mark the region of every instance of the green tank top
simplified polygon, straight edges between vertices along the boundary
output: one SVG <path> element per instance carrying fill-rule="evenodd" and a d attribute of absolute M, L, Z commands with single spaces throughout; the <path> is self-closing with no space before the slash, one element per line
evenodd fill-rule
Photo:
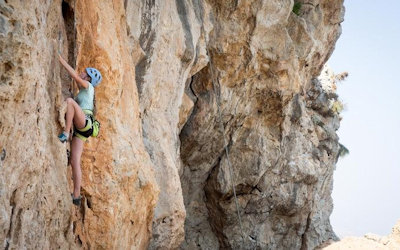
<path fill-rule="evenodd" d="M 94 106 L 93 101 L 94 103 L 94 87 L 89 82 L 89 85 L 87 89 L 81 89 L 78 94 L 75 98 L 76 102 L 78 103 L 82 110 L 89 110 L 93 111 Z"/>

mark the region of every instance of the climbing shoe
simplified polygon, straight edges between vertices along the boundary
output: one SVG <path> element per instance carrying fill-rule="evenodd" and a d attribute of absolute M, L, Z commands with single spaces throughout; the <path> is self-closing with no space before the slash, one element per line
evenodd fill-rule
<path fill-rule="evenodd" d="M 65 132 L 61 133 L 58 137 L 60 141 L 64 143 L 65 142 L 68 140 L 68 135 L 64 134 L 66 133 Z"/>
<path fill-rule="evenodd" d="M 80 206 L 81 202 L 81 198 L 83 197 L 80 196 L 76 198 L 75 199 L 71 193 L 72 200 L 74 205 L 79 206 Z"/>

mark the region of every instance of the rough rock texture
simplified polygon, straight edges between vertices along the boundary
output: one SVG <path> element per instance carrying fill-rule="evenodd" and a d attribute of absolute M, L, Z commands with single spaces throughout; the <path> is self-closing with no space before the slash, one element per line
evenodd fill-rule
<path fill-rule="evenodd" d="M 179 132 L 185 116 L 188 112 L 183 111 L 180 118 L 180 108 L 186 81 L 194 72 L 198 68 L 206 66 L 205 51 L 199 51 L 200 44 L 205 47 L 204 36 L 201 29 L 203 16 L 195 11 L 199 11 L 198 1 L 178 1 L 146 1 L 137 6 L 128 1 L 127 11 L 134 9 L 142 13 L 133 13 L 131 18 L 136 27 L 140 25 L 145 27 L 140 34 L 136 34 L 135 40 L 139 39 L 140 46 L 144 51 L 144 57 L 136 66 L 136 79 L 140 95 L 140 106 L 142 117 L 144 142 L 154 164 L 157 181 L 161 191 L 155 212 L 153 224 L 153 237 L 150 248 L 171 249 L 177 248 L 184 238 L 184 223 L 186 215 L 179 175 L 180 163 Z M 135 31 L 135 26 L 130 28 Z M 136 17 L 142 16 L 141 20 Z"/>
<path fill-rule="evenodd" d="M 294 0 L 250 0 L 246 1 L 180 0 L 40 1 L 0 0 L 0 69 L 1 73 L 0 92 L 0 239 L 5 248 L 47 248 L 164 249 L 219 249 L 312 249 L 328 239 L 337 239 L 330 225 L 332 177 L 339 150 L 337 131 L 340 117 L 331 106 L 337 99 L 332 82 L 318 78 L 340 34 L 340 24 L 343 20 L 343 0 L 303 0 L 298 14 L 293 13 Z M 104 81 L 96 90 L 96 116 L 101 122 L 101 136 L 86 142 L 82 162 L 84 204 L 80 210 L 72 207 L 69 195 L 72 185 L 66 154 L 67 146 L 58 142 L 57 135 L 63 127 L 63 100 L 76 90 L 55 58 L 59 48 L 70 63 L 81 70 L 88 66 L 98 67 L 103 74 Z M 240 214 L 243 222 L 243 235 L 239 226 L 233 194 L 232 183 L 237 190 Z M 225 147 L 229 150 L 234 180 L 230 179 Z M 222 126 L 219 119 L 218 102 L 221 110 Z"/>
<path fill-rule="evenodd" d="M 1 245 L 7 249 L 53 249 L 75 247 L 111 249 L 145 248 L 149 242 L 153 212 L 158 192 L 150 159 L 143 143 L 139 113 L 139 105 L 133 65 L 138 63 L 139 58 L 130 55 L 131 46 L 127 38 L 125 16 L 124 3 L 119 1 L 83 1 L 63 3 L 59 1 L 0 1 L 1 7 L 2 28 L 0 36 L 1 60 L 0 107 L 0 150 L 4 152 L 0 165 L 0 222 L 1 228 L 0 235 Z M 63 100 L 70 95 L 70 84 L 56 57 L 59 47 L 64 55 L 73 66 L 77 61 L 77 68 L 81 70 L 89 65 L 100 69 L 104 77 L 102 84 L 96 88 L 97 117 L 101 122 L 100 138 L 91 138 L 86 144 L 82 159 L 83 186 L 82 191 L 84 198 L 82 207 L 78 210 L 72 206 L 70 193 L 72 189 L 65 144 L 60 143 L 56 135 L 62 131 L 63 119 Z M 57 42 L 60 30 L 62 43 Z"/>
<path fill-rule="evenodd" d="M 347 237 L 343 239 L 324 248 L 324 250 L 331 250 L 354 249 L 358 249 L 373 250 L 371 249 L 380 250 L 396 250 L 400 249 L 400 222 L 399 220 L 392 230 L 391 234 L 387 236 L 380 236 L 373 234 L 367 234 L 363 237 Z"/>
<path fill-rule="evenodd" d="M 181 177 L 187 214 L 186 225 L 186 239 L 182 248 L 216 249 L 220 248 L 273 249 L 312 249 L 327 239 L 336 239 L 329 222 L 332 205 L 331 195 L 333 172 L 339 151 L 338 138 L 335 132 L 339 126 L 339 115 L 330 111 L 330 102 L 338 97 L 332 92 L 327 92 L 317 78 L 340 33 L 340 23 L 343 13 L 342 1 L 316 1 L 303 4 L 299 17 L 291 12 L 293 1 L 238 1 L 236 5 L 232 2 L 211 2 L 212 8 L 216 10 L 214 28 L 210 35 L 211 64 L 192 77 L 191 89 L 196 97 L 194 109 L 181 134 L 181 155 L 184 165 L 184 173 Z M 231 184 L 232 180 L 236 186 L 243 225 L 242 239 Z M 222 134 L 218 122 L 216 93 L 220 99 L 224 132 L 228 138 L 227 145 L 223 145 Z M 235 180 L 230 179 L 227 158 L 223 149 L 228 146 Z M 211 79 L 213 74 L 220 87 L 215 94 L 213 90 Z"/>

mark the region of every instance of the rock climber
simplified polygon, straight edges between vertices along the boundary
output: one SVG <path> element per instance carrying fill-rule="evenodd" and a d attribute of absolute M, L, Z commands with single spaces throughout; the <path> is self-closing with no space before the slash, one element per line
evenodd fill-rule
<path fill-rule="evenodd" d="M 78 75 L 78 73 L 64 60 L 60 54 L 57 55 L 60 62 L 79 87 L 79 92 L 75 98 L 75 100 L 71 98 L 66 99 L 67 106 L 66 119 L 66 125 L 64 130 L 58 137 L 61 142 L 65 142 L 69 140 L 72 123 L 74 124 L 74 132 L 71 144 L 71 161 L 74 189 L 72 196 L 73 204 L 80 206 L 81 200 L 80 192 L 81 180 L 81 171 L 80 162 L 83 149 L 83 144 L 92 133 L 94 101 L 94 88 L 101 82 L 102 78 L 101 74 L 96 68 L 86 68 L 85 71 Z"/>

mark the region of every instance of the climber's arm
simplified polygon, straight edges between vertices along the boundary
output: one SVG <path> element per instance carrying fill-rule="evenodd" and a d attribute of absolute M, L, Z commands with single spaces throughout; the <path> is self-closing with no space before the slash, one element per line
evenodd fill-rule
<path fill-rule="evenodd" d="M 82 79 L 72 67 L 64 60 L 60 54 L 59 55 L 59 60 L 60 62 L 64 67 L 72 78 L 76 81 L 78 85 L 86 89 L 89 85 L 88 81 Z"/>

